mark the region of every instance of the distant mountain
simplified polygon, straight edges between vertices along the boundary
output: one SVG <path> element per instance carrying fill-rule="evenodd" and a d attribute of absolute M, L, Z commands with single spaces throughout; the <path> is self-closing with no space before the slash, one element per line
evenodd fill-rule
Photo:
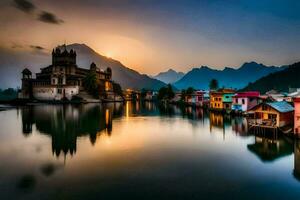
<path fill-rule="evenodd" d="M 161 72 L 155 76 L 152 78 L 154 78 L 168 84 L 169 83 L 173 83 L 181 79 L 184 75 L 184 73 L 182 72 L 176 72 L 175 70 L 171 69 L 169 69 L 169 70 L 165 72 Z"/>
<path fill-rule="evenodd" d="M 226 67 L 222 70 L 218 70 L 212 69 L 206 66 L 202 66 L 201 68 L 195 68 L 190 71 L 178 81 L 173 84 L 179 89 L 189 88 L 187 87 L 193 87 L 197 89 L 208 89 L 209 83 L 211 79 L 217 79 L 220 87 L 228 87 L 235 88 L 239 89 L 244 87 L 250 82 L 252 82 L 262 77 L 271 73 L 279 71 L 284 69 L 284 67 L 276 67 L 272 66 L 268 67 L 262 64 L 259 64 L 255 62 L 251 62 L 247 63 L 244 63 L 241 67 L 237 69 Z"/>
<path fill-rule="evenodd" d="M 121 84 L 122 88 L 127 88 L 140 89 L 145 88 L 149 89 L 158 90 L 166 84 L 156 79 L 151 78 L 148 76 L 140 73 L 125 66 L 120 62 L 116 60 L 103 56 L 99 54 L 85 44 L 70 44 L 72 45 L 67 45 L 67 49 L 74 49 L 77 53 L 77 62 L 78 66 L 83 67 L 89 67 L 92 62 L 96 63 L 97 66 L 103 69 L 110 67 L 112 70 L 112 79 L 117 82 Z"/>
<path fill-rule="evenodd" d="M 112 70 L 112 79 L 117 82 L 120 83 L 123 89 L 130 88 L 136 89 L 140 89 L 144 88 L 157 90 L 162 87 L 166 85 L 166 84 L 158 80 L 149 77 L 149 76 L 141 74 L 140 73 L 125 66 L 120 62 L 116 60 L 100 55 L 91 48 L 84 44 L 72 44 L 67 46 L 67 50 L 74 49 L 77 53 L 77 66 L 84 68 L 89 68 L 92 62 L 96 63 L 96 65 L 102 69 L 105 69 L 109 66 Z M 39 54 L 34 54 L 31 52 L 27 52 L 22 54 L 18 54 L 10 52 L 3 51 L 5 54 L 0 55 L 1 60 L 0 61 L 0 68 L 1 76 L 5 77 L 5 73 L 9 75 L 9 79 L 3 81 L 3 86 L 0 78 L 1 87 L 5 88 L 9 86 L 12 87 L 20 86 L 21 70 L 26 66 L 35 73 L 39 71 L 39 68 L 45 67 L 51 64 L 51 55 L 47 53 Z"/>
<path fill-rule="evenodd" d="M 300 62 L 287 66 L 284 70 L 272 73 L 266 76 L 259 79 L 253 83 L 248 84 L 245 88 L 241 89 L 244 91 L 259 91 L 262 93 L 264 93 L 273 89 L 277 90 L 278 91 L 283 91 L 288 92 L 289 88 L 300 88 L 300 83 L 299 79 L 300 75 Z"/>

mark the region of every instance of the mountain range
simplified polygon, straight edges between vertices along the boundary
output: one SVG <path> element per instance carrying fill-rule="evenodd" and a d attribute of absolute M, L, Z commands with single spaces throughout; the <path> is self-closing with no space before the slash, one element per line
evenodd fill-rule
<path fill-rule="evenodd" d="M 166 84 L 158 80 L 151 78 L 144 74 L 140 74 L 140 73 L 125 66 L 120 62 L 111 58 L 106 57 L 101 55 L 88 46 L 84 44 L 79 44 L 75 43 L 66 46 L 68 50 L 72 49 L 77 52 L 77 66 L 84 68 L 89 68 L 91 63 L 93 62 L 102 69 L 106 69 L 109 66 L 112 70 L 112 79 L 121 85 L 123 89 L 129 88 L 136 89 L 141 89 L 143 88 L 157 90 L 162 87 L 166 85 Z M 21 85 L 21 71 L 26 67 L 30 69 L 34 73 L 39 72 L 40 68 L 46 67 L 51 64 L 51 54 L 43 51 L 35 52 L 21 52 L 11 51 L 0 49 L 0 84 L 1 88 L 16 87 Z"/>
<path fill-rule="evenodd" d="M 190 71 L 185 74 L 182 78 L 174 83 L 174 86 L 179 89 L 184 89 L 190 87 L 197 89 L 203 89 L 207 90 L 209 87 L 209 82 L 213 79 L 218 80 L 219 86 L 222 87 L 228 87 L 233 88 L 240 89 L 244 87 L 249 83 L 255 81 L 260 78 L 269 74 L 275 72 L 285 69 L 285 66 L 282 67 L 268 66 L 254 62 L 247 62 L 237 69 L 226 67 L 222 70 L 212 69 L 206 66 L 203 66 L 199 68 L 194 68 Z"/>
<path fill-rule="evenodd" d="M 153 77 L 154 78 L 163 82 L 167 84 L 176 82 L 177 81 L 181 79 L 185 74 L 182 72 L 178 72 L 172 69 L 168 69 L 170 70 L 164 72 L 160 72 L 160 73 Z"/>
<path fill-rule="evenodd" d="M 287 66 L 284 70 L 272 73 L 255 81 L 255 82 L 249 84 L 244 88 L 241 90 L 246 91 L 259 91 L 262 93 L 264 93 L 273 89 L 279 91 L 288 92 L 290 87 L 291 88 L 300 88 L 300 83 L 299 79 L 300 75 L 300 62 Z"/>
<path fill-rule="evenodd" d="M 67 49 L 74 49 L 77 53 L 77 62 L 78 66 L 83 67 L 89 67 L 92 62 L 93 62 L 99 67 L 103 69 L 110 67 L 112 70 L 112 79 L 121 85 L 123 89 L 129 88 L 134 89 L 141 89 L 143 88 L 157 90 L 166 85 L 164 83 L 155 79 L 149 77 L 148 75 L 142 74 L 125 66 L 120 62 L 111 58 L 103 56 L 96 52 L 91 48 L 84 44 L 70 44 L 72 45 L 67 45 Z"/>

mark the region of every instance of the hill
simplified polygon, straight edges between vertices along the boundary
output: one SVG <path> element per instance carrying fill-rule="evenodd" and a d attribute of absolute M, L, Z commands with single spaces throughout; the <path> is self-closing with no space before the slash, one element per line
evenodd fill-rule
<path fill-rule="evenodd" d="M 152 78 L 154 78 L 168 84 L 169 83 L 173 83 L 181 79 L 184 75 L 184 73 L 182 72 L 176 72 L 175 70 L 171 69 L 169 69 L 169 70 L 165 72 L 161 72 L 155 76 Z"/>
<path fill-rule="evenodd" d="M 300 83 L 299 79 L 300 75 L 300 62 L 287 66 L 284 70 L 273 73 L 259 79 L 253 83 L 248 84 L 245 88 L 241 89 L 244 91 L 252 91 L 256 90 L 262 92 L 260 93 L 264 93 L 273 89 L 280 91 L 288 92 L 289 87 L 290 88 L 300 88 Z"/>
<path fill-rule="evenodd" d="M 102 69 L 106 69 L 108 67 L 112 68 L 113 77 L 112 75 L 113 80 L 121 84 L 123 89 L 130 88 L 136 89 L 140 89 L 144 88 L 157 90 L 162 87 L 166 85 L 166 84 L 158 80 L 151 78 L 148 76 L 140 73 L 125 66 L 120 62 L 116 60 L 100 55 L 87 45 L 83 44 L 79 44 L 75 44 L 67 45 L 67 49 L 72 49 L 76 50 L 77 54 L 77 63 L 79 67 L 85 68 L 89 68 L 91 63 L 94 62 Z M 21 86 L 21 71 L 26 67 L 30 69 L 34 73 L 39 72 L 40 68 L 46 67 L 51 64 L 51 54 L 47 52 L 14 51 L 0 48 L 0 88 L 4 89 L 10 87 L 16 88 Z"/>
<path fill-rule="evenodd" d="M 271 66 L 269 67 L 262 64 L 259 64 L 255 62 L 250 62 L 248 63 L 244 63 L 241 67 L 237 69 L 226 67 L 222 70 L 212 69 L 206 66 L 202 66 L 201 68 L 195 68 L 190 71 L 183 77 L 173 85 L 179 89 L 189 88 L 187 87 L 193 87 L 199 89 L 208 89 L 208 86 L 211 79 L 217 79 L 220 87 L 226 87 L 237 88 L 237 89 L 245 87 L 249 82 L 252 82 L 268 74 L 282 70 L 285 67 L 277 67 Z"/>

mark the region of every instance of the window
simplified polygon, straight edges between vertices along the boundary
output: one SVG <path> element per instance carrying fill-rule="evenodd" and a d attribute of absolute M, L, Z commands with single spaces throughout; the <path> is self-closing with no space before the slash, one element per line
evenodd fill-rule
<path fill-rule="evenodd" d="M 268 114 L 268 119 L 272 119 L 276 120 L 277 116 L 276 114 Z"/>
<path fill-rule="evenodd" d="M 242 104 L 245 104 L 245 99 L 242 99 Z"/>
<path fill-rule="evenodd" d="M 268 110 L 268 106 L 264 104 L 262 106 L 262 110 L 264 111 Z"/>
<path fill-rule="evenodd" d="M 61 78 L 58 78 L 58 84 L 61 85 L 63 84 L 63 78 L 59 77 Z"/>
<path fill-rule="evenodd" d="M 57 92 L 58 94 L 62 94 L 62 89 L 58 89 Z"/>
<path fill-rule="evenodd" d="M 238 99 L 235 99 L 235 102 L 238 103 Z"/>
<path fill-rule="evenodd" d="M 55 84 L 55 79 L 52 79 L 52 84 Z"/>

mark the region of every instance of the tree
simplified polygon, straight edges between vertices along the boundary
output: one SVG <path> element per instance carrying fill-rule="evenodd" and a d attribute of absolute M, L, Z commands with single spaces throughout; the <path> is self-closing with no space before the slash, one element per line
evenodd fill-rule
<path fill-rule="evenodd" d="M 158 93 L 158 99 L 161 100 L 170 100 L 174 98 L 175 97 L 175 93 L 174 93 L 171 85 L 169 84 L 168 83 L 167 87 L 164 87 L 160 88 L 160 89 Z"/>
<path fill-rule="evenodd" d="M 144 99 L 145 99 L 145 98 L 147 94 L 147 89 L 143 88 L 141 90 L 141 98 Z"/>
<path fill-rule="evenodd" d="M 190 87 L 186 90 L 186 95 L 190 95 L 194 93 L 195 89 L 194 91 L 194 88 Z"/>
<path fill-rule="evenodd" d="M 96 72 L 92 71 L 90 71 L 83 80 L 83 84 L 85 88 L 89 93 L 95 97 L 98 97 L 99 95 L 99 89 L 98 85 Z"/>
<path fill-rule="evenodd" d="M 217 80 L 216 79 L 212 79 L 209 84 L 210 91 L 211 90 L 217 90 L 219 88 L 219 84 Z"/>
<path fill-rule="evenodd" d="M 123 92 L 120 84 L 119 84 L 115 82 L 113 82 L 113 92 L 118 95 L 122 97 L 123 96 Z"/>

